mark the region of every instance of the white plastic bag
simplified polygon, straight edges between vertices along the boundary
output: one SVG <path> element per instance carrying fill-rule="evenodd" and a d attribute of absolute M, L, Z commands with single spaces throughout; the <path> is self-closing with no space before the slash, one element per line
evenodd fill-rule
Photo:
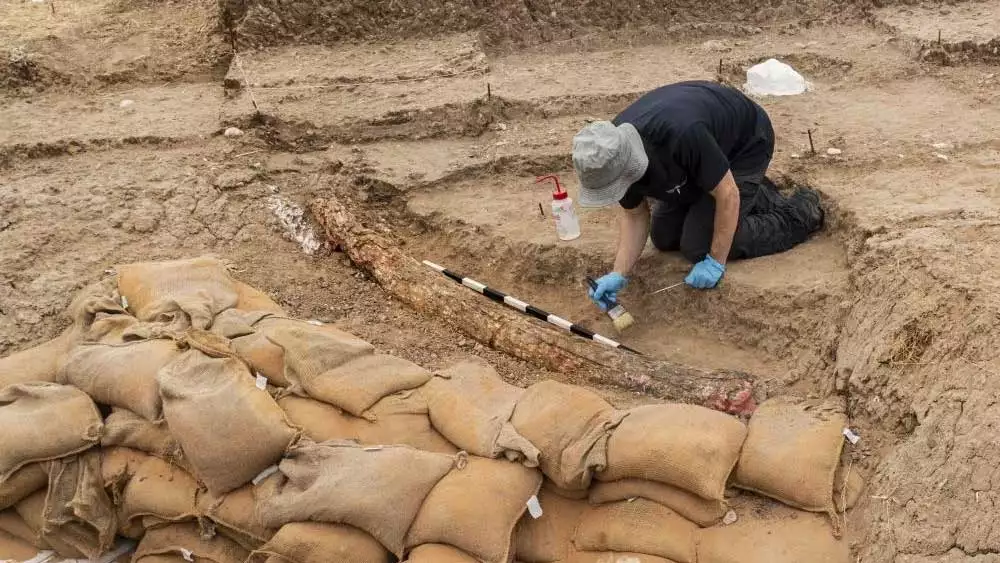
<path fill-rule="evenodd" d="M 747 93 L 754 95 L 769 95 L 782 96 L 802 94 L 808 89 L 808 85 L 803 76 L 788 65 L 773 58 L 752 67 L 747 71 L 747 81 L 744 88 Z"/>

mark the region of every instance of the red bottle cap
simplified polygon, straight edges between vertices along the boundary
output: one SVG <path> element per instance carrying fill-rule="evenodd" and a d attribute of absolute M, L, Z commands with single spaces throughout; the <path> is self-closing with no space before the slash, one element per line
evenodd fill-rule
<path fill-rule="evenodd" d="M 553 200 L 563 200 L 568 198 L 568 192 L 565 191 L 561 185 L 557 176 L 555 175 L 548 175 L 544 176 L 536 177 L 536 183 L 540 183 L 550 179 L 554 181 L 555 190 L 553 193 Z"/>

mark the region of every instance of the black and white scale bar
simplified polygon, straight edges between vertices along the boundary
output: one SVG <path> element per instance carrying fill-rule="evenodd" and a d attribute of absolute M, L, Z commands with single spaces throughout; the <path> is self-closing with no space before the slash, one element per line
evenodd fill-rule
<path fill-rule="evenodd" d="M 561 328 L 574 334 L 613 348 L 621 349 L 641 356 L 641 353 L 618 342 L 590 331 L 560 317 L 552 314 L 472 279 L 460 275 L 432 262 L 425 260 L 423 264 L 462 285 L 480 293 L 492 300 L 506 305 L 523 313 Z"/>

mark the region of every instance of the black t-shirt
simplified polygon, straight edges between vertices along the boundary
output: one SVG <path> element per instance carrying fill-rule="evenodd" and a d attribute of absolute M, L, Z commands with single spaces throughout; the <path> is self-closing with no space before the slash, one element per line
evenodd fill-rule
<path fill-rule="evenodd" d="M 637 127 L 650 162 L 644 177 L 631 186 L 619 203 L 628 210 L 637 207 L 645 197 L 686 204 L 693 202 L 716 187 L 730 168 L 735 175 L 765 170 L 773 154 L 773 133 L 769 119 L 763 109 L 739 91 L 713 82 L 693 81 L 668 85 L 649 92 L 627 108 L 612 121 L 616 124 L 629 123 Z"/>

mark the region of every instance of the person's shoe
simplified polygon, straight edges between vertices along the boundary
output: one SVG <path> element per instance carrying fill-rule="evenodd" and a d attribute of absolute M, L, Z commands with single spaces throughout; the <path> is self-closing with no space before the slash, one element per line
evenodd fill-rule
<path fill-rule="evenodd" d="M 809 234 L 811 234 L 821 229 L 824 223 L 825 215 L 818 192 L 808 188 L 801 188 L 788 199 L 797 212 L 796 214 L 800 219 Z"/>

